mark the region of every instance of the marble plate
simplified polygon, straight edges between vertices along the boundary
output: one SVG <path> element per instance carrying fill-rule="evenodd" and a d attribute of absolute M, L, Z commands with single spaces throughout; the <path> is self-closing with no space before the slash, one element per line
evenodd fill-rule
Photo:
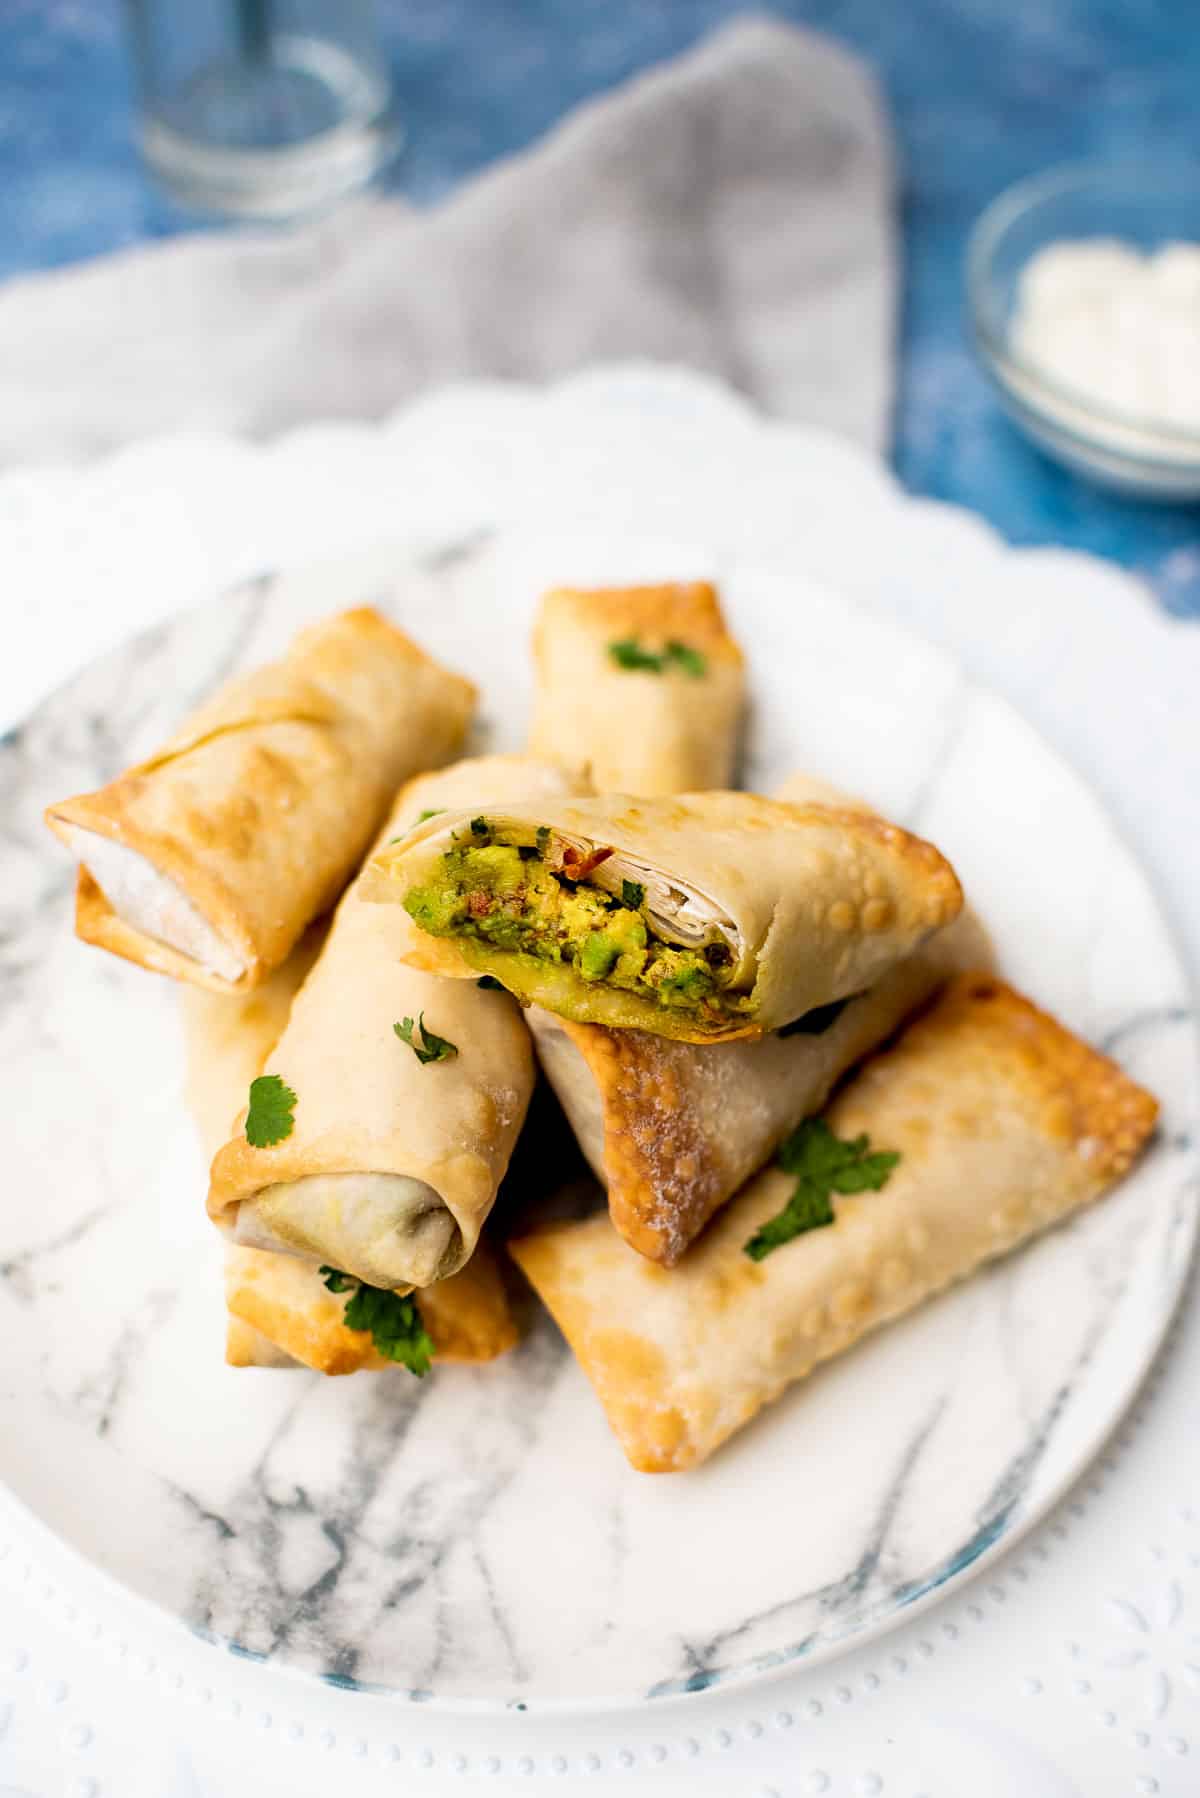
<path fill-rule="evenodd" d="M 271 1662 L 432 1702 L 502 1706 L 636 1702 L 744 1679 L 877 1632 L 1016 1537 L 1061 1494 L 1111 1428 L 1150 1363 L 1172 1313 L 1192 1248 L 1195 1045 L 1186 1021 L 1186 980 L 1146 881 L 1089 791 L 1005 703 L 969 684 L 945 654 L 795 575 L 727 556 L 720 574 L 736 631 L 749 648 L 755 699 L 745 776 L 760 788 L 803 766 L 857 791 L 934 839 L 952 856 L 1013 980 L 1119 1059 L 1164 1099 L 1164 1131 L 1134 1178 L 1090 1214 L 819 1372 L 697 1474 L 650 1479 L 625 1467 L 585 1383 L 546 1322 L 506 1361 L 482 1370 L 446 1368 L 420 1387 L 401 1374 L 343 1380 L 223 1367 L 218 1243 L 202 1213 L 203 1167 L 183 1109 L 176 995 L 170 985 L 74 942 L 69 929 L 70 869 L 38 819 L 45 802 L 98 783 L 153 745 L 216 680 L 275 651 L 305 617 L 370 599 L 485 688 L 479 747 L 518 746 L 529 697 L 525 647 L 532 597 L 545 582 L 703 573 L 702 558 L 675 545 L 557 540 L 517 529 L 255 582 L 104 657 L 43 706 L 0 749 L 5 866 L 0 1057 L 5 1204 L 0 1209 L 0 1477 L 27 1508 L 89 1560 L 201 1633 Z"/>

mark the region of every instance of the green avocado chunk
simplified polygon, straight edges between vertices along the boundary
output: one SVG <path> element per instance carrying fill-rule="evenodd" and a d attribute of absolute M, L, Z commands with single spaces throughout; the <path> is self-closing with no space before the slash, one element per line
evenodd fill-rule
<path fill-rule="evenodd" d="M 602 981 L 652 999 L 659 1006 L 696 1011 L 707 1004 L 725 1010 L 720 991 L 728 958 L 667 944 L 652 935 L 640 910 L 609 892 L 550 869 L 538 848 L 491 842 L 484 845 L 460 842 L 446 852 L 433 875 L 405 895 L 404 906 L 420 928 L 430 935 L 471 937 L 500 949 L 569 965 L 587 982 Z M 635 883 L 623 882 L 623 898 L 642 893 Z"/>

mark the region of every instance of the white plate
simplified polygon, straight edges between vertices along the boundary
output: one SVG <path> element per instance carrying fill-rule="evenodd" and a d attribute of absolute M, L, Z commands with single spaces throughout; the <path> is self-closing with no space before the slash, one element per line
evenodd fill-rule
<path fill-rule="evenodd" d="M 68 866 L 38 818 L 45 802 L 98 783 L 149 747 L 218 679 L 275 651 L 304 617 L 373 598 L 428 647 L 482 683 L 487 748 L 520 744 L 528 699 L 527 635 L 533 597 L 547 581 L 704 572 L 699 554 L 680 545 L 557 539 L 519 530 L 256 584 L 147 635 L 95 665 L 43 707 L 0 753 L 8 935 L 0 1068 L 10 1103 L 0 1124 L 7 1201 L 0 1216 L 0 1476 L 28 1507 L 84 1555 L 197 1630 L 278 1663 L 431 1701 L 499 1705 L 626 1703 L 744 1679 L 877 1632 L 1043 1514 L 1102 1441 L 1148 1366 L 1171 1314 L 1192 1244 L 1193 1039 L 1184 1025 L 1185 981 L 1146 883 L 1086 788 L 1004 703 L 969 685 L 943 654 L 805 581 L 728 558 L 720 571 L 733 626 L 749 650 L 755 703 L 746 773 L 760 789 L 805 766 L 855 790 L 937 841 L 953 857 L 1013 980 L 1119 1059 L 1165 1101 L 1160 1143 L 1123 1190 L 1069 1227 L 869 1342 L 805 1383 L 697 1474 L 649 1479 L 626 1468 L 586 1384 L 547 1322 L 509 1360 L 481 1370 L 446 1368 L 420 1387 L 401 1373 L 343 1381 L 223 1367 L 218 1241 L 202 1214 L 203 1172 L 181 1101 L 181 1053 L 173 988 L 71 939 Z"/>

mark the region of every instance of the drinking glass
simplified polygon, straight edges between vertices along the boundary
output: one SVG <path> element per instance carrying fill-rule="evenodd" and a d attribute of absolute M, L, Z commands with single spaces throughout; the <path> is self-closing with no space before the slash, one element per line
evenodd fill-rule
<path fill-rule="evenodd" d="M 319 208 L 370 180 L 400 142 L 388 69 L 382 53 L 372 0 L 128 0 L 141 103 L 140 142 L 150 168 L 179 201 L 190 207 L 249 217 L 284 218 Z"/>

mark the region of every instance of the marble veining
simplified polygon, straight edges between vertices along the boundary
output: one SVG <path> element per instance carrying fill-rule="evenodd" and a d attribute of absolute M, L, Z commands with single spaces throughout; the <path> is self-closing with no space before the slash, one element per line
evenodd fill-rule
<path fill-rule="evenodd" d="M 1012 978 L 1120 1058 L 1164 1098 L 1164 1127 L 1154 1153 L 1122 1191 L 1066 1228 L 825 1367 L 695 1475 L 650 1480 L 627 1469 L 555 1328 L 542 1317 L 513 1356 L 487 1369 L 444 1368 L 420 1386 L 401 1373 L 342 1380 L 223 1367 L 219 1243 L 202 1213 L 203 1169 L 181 1102 L 181 1046 L 172 987 L 76 943 L 69 933 L 70 869 L 39 819 L 45 802 L 98 782 L 161 738 L 216 680 L 277 650 L 301 621 L 368 596 L 486 689 L 481 746 L 517 746 L 527 709 L 526 629 L 534 593 L 548 580 L 612 576 L 561 542 L 515 531 L 463 534 L 417 558 L 375 552 L 339 569 L 265 578 L 143 637 L 89 669 L 0 747 L 0 828 L 6 874 L 0 925 L 0 1072 L 19 1100 L 3 1117 L 9 1201 L 0 1213 L 0 1479 L 67 1539 L 202 1634 L 326 1679 L 459 1706 L 621 1702 L 703 1689 L 837 1649 L 952 1580 L 1043 1511 L 1102 1439 L 1149 1364 L 1179 1291 L 1194 1235 L 1195 1039 L 1186 982 L 1142 877 L 1084 787 L 1003 703 L 967 684 L 947 657 L 815 587 L 789 588 L 734 558 L 721 571 L 735 627 L 751 647 L 756 703 L 746 765 L 763 785 L 807 765 L 916 824 L 950 852 Z"/>

